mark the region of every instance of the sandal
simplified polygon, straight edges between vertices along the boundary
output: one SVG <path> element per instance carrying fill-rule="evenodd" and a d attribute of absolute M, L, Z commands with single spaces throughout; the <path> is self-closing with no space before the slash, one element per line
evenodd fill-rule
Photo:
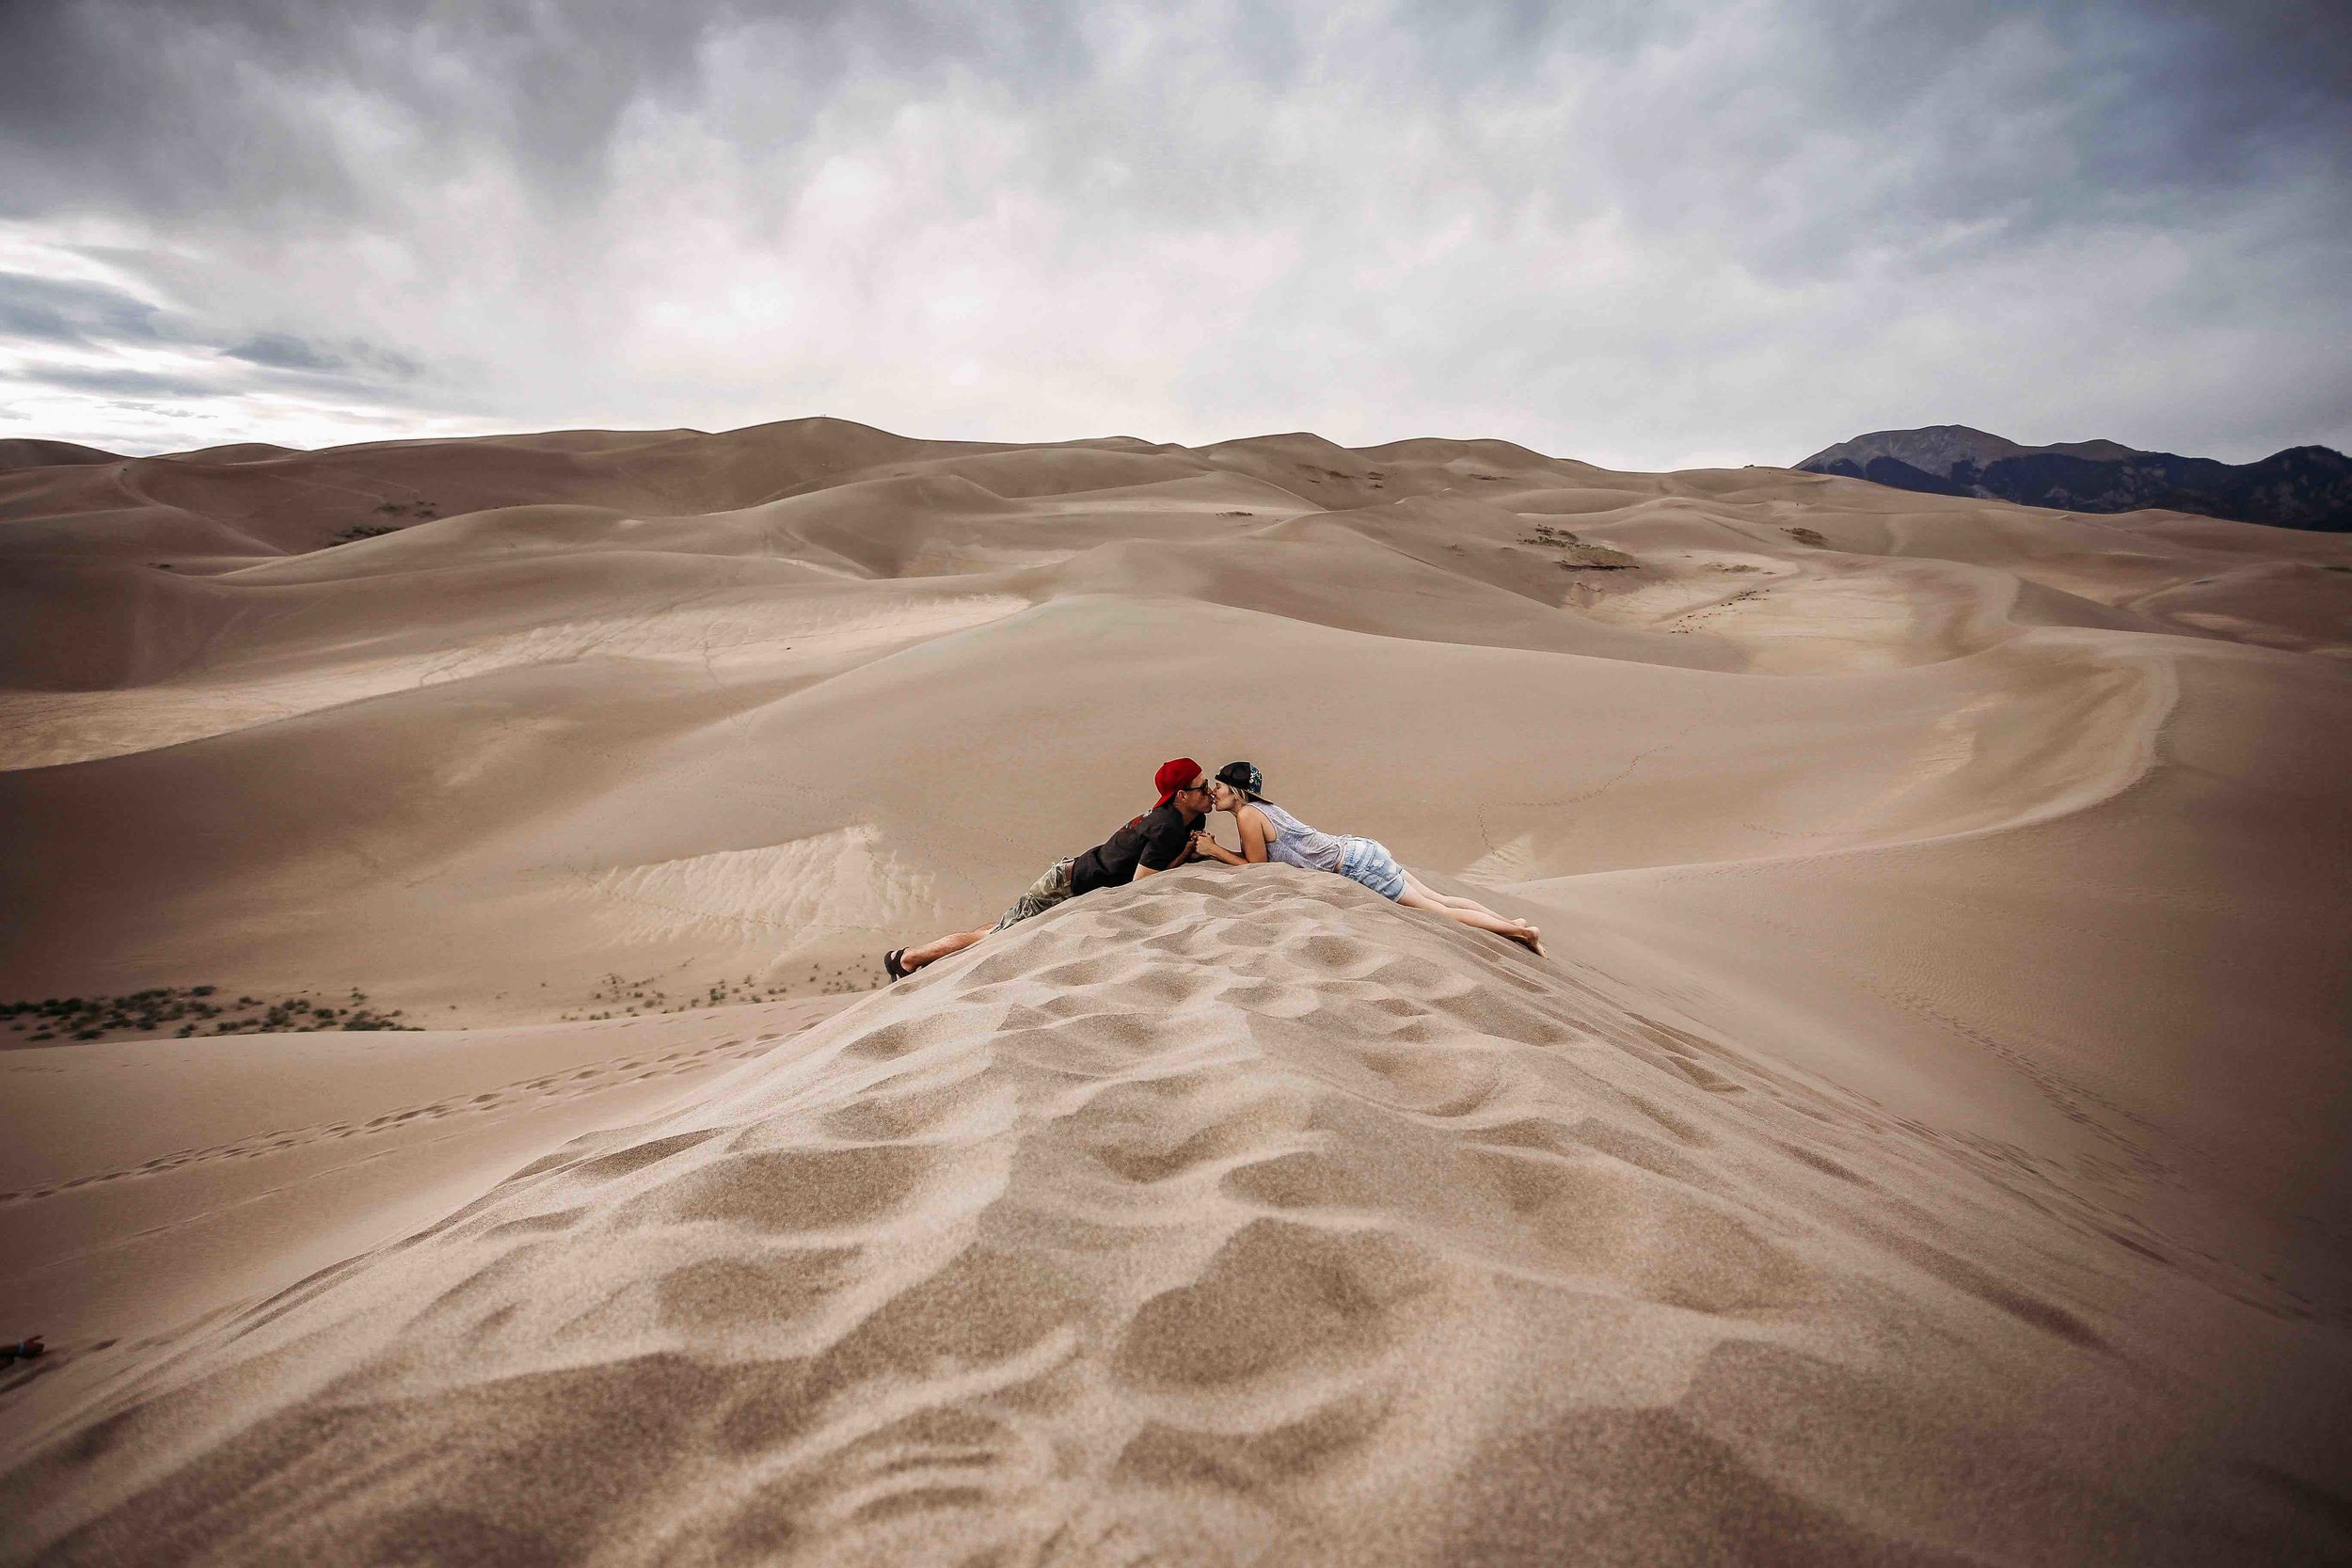
<path fill-rule="evenodd" d="M 914 972 L 903 965 L 902 961 L 905 948 L 888 951 L 884 956 L 884 966 L 892 983 L 906 977 Z"/>

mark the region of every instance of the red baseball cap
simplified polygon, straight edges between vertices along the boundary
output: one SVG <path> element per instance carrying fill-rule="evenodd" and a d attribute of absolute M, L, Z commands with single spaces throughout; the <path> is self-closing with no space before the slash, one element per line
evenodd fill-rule
<path fill-rule="evenodd" d="M 1154 784 L 1159 792 L 1158 805 L 1166 805 L 1178 790 L 1187 785 L 1203 772 L 1199 763 L 1188 757 L 1180 757 L 1163 763 L 1155 773 Z"/>

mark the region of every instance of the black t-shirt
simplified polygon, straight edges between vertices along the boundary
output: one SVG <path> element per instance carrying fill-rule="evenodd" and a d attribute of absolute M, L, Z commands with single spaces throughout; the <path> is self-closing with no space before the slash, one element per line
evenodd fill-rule
<path fill-rule="evenodd" d="M 1106 842 L 1075 857 L 1072 869 L 1073 894 L 1084 894 L 1101 887 L 1125 885 L 1133 880 L 1139 862 L 1156 872 L 1170 868 L 1184 855 L 1196 824 L 1171 800 L 1117 831 Z"/>

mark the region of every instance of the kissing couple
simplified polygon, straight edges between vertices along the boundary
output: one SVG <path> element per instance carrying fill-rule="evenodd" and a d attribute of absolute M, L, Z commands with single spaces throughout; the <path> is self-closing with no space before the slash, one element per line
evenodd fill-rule
<path fill-rule="evenodd" d="M 1090 849 L 1055 862 L 993 924 L 887 953 L 882 961 L 893 982 L 1070 899 L 1103 887 L 1120 886 L 1201 859 L 1236 866 L 1273 862 L 1347 877 L 1391 900 L 1521 942 L 1539 957 L 1545 953 L 1539 929 L 1523 920 L 1502 915 L 1471 899 L 1439 894 L 1412 875 L 1375 839 L 1325 833 L 1308 826 L 1265 798 L 1262 770 L 1247 761 L 1229 762 L 1211 780 L 1191 757 L 1164 762 L 1154 775 L 1157 803 Z M 1232 814 L 1242 847 L 1228 849 L 1201 826 L 1212 808 Z"/>

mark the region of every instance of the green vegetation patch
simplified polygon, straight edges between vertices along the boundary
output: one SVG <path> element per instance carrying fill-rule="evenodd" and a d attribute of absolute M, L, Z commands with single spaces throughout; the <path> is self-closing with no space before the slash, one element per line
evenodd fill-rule
<path fill-rule="evenodd" d="M 402 1009 L 381 1011 L 368 1006 L 365 992 L 354 989 L 346 1001 L 331 1003 L 306 993 L 273 1001 L 249 995 L 225 1000 L 214 985 L 154 989 L 111 997 L 70 997 L 0 1004 L 0 1022 L 27 1044 L 64 1038 L 85 1041 L 125 1036 L 151 1037 L 168 1032 L 173 1038 L 248 1033 L 411 1030 L 420 1026 L 404 1023 Z"/>
<path fill-rule="evenodd" d="M 1546 523 L 1534 524 L 1530 533 L 1521 537 L 1518 543 L 1551 549 L 1557 552 L 1557 562 L 1562 570 L 1619 570 L 1636 568 L 1640 564 L 1636 557 L 1610 547 L 1583 542 L 1572 531 Z"/>
<path fill-rule="evenodd" d="M 358 524 L 334 536 L 325 547 L 383 536 L 399 531 L 407 521 L 435 520 L 440 515 L 437 503 L 423 499 L 405 502 L 386 500 L 378 504 L 373 511 L 401 521 L 380 525 Z"/>
<path fill-rule="evenodd" d="M 857 964 L 841 964 L 829 969 L 811 963 L 803 980 L 788 974 L 762 983 L 748 974 L 739 982 L 720 979 L 699 992 L 675 996 L 651 977 L 631 980 L 616 973 L 609 974 L 591 997 L 588 1010 L 562 1013 L 563 1021 L 595 1021 L 687 1012 L 723 1006 L 767 1003 L 816 994 L 850 994 L 871 989 L 871 982 Z"/>

